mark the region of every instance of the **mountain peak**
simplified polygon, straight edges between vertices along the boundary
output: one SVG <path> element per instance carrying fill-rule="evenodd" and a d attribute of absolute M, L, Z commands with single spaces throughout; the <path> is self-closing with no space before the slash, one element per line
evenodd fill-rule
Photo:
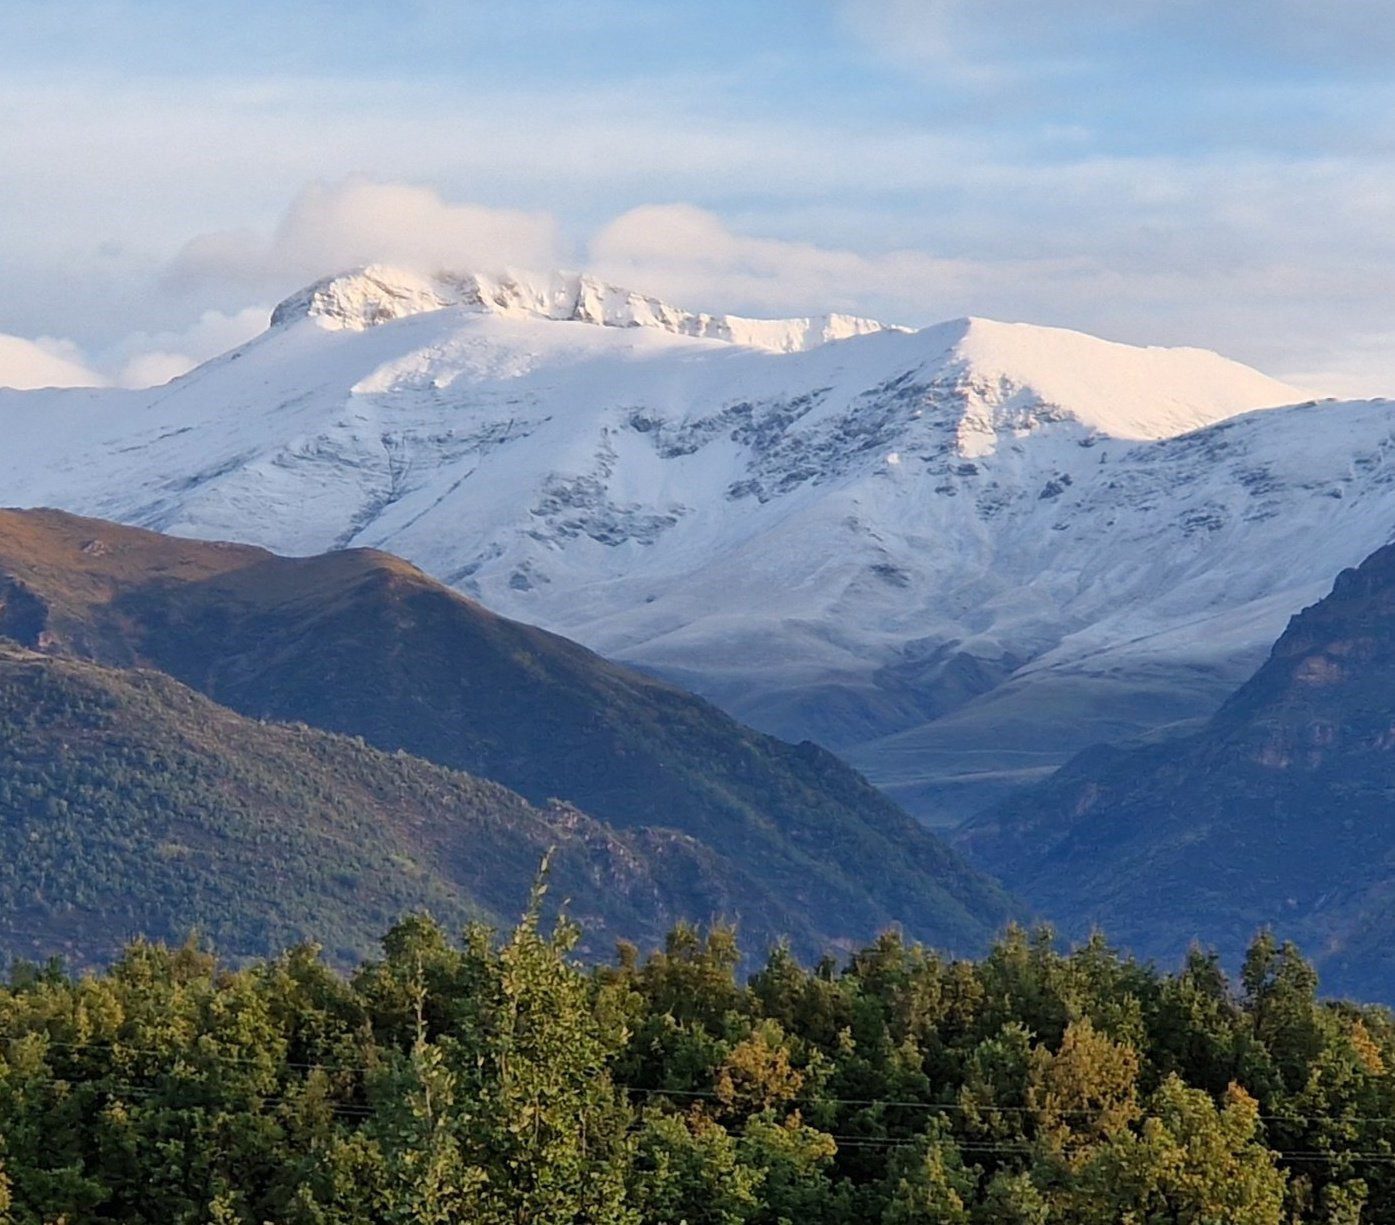
<path fill-rule="evenodd" d="M 1308 398 L 1307 393 L 1205 349 L 1129 345 L 1064 328 L 965 316 L 916 331 L 916 345 L 937 368 L 938 381 L 955 383 L 965 394 L 967 408 L 961 450 L 969 457 L 992 450 L 998 434 L 1030 427 L 1035 420 L 1070 417 L 1092 431 L 1119 438 L 1145 440 L 1172 437 L 1255 408 L 1291 404 Z M 584 273 L 442 271 L 429 275 L 377 263 L 324 278 L 288 297 L 272 312 L 273 329 L 308 320 L 328 331 L 362 331 L 403 318 L 447 309 L 519 319 L 588 324 L 606 328 L 641 328 L 779 353 L 805 352 L 832 341 L 873 333 L 909 333 L 914 330 L 838 313 L 782 319 L 764 319 L 690 311 Z"/>
<path fill-rule="evenodd" d="M 1122 439 L 1151 440 L 1173 437 L 1257 408 L 1288 405 L 1310 398 L 1306 392 L 1209 350 L 1185 347 L 1139 346 L 1111 341 L 1065 328 L 995 320 L 970 316 L 929 327 L 920 334 L 936 341 L 934 362 L 967 394 L 961 451 L 970 457 L 992 450 L 998 433 L 1030 427 L 1035 420 L 1063 415 L 1098 433 Z"/>
<path fill-rule="evenodd" d="M 905 331 L 870 319 L 837 313 L 786 319 L 755 319 L 735 315 L 694 312 L 675 307 L 657 298 L 619 287 L 587 274 L 560 272 L 537 274 L 512 270 L 498 275 L 478 272 L 439 272 L 431 276 L 383 265 L 372 265 L 324 278 L 288 297 L 272 313 L 272 327 L 285 326 L 307 317 L 324 329 L 359 331 L 404 317 L 454 307 L 477 312 L 624 328 L 645 327 L 689 337 L 717 340 L 777 352 L 803 351 L 831 340 L 885 330 Z"/>

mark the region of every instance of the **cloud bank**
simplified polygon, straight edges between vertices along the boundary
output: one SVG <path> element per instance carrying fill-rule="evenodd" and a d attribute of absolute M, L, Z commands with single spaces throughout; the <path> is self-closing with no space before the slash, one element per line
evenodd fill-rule
<path fill-rule="evenodd" d="M 105 378 L 87 366 L 82 354 L 72 342 L 43 337 L 34 340 L 0 333 L 0 388 L 29 389 L 52 387 L 98 386 L 107 383 Z"/>
<path fill-rule="evenodd" d="M 965 314 L 1059 324 L 1134 343 L 1190 343 L 1212 347 L 1318 392 L 1353 394 L 1395 391 L 1385 358 L 1390 329 L 1378 320 L 1365 330 L 1315 329 L 1311 319 L 1313 298 L 1343 296 L 1358 304 L 1386 299 L 1385 263 L 1346 251 L 1319 277 L 1310 262 L 1269 254 L 1282 244 L 1269 213 L 1247 214 L 1245 200 L 1272 188 L 1262 169 L 1231 167 L 1225 180 L 1209 180 L 1216 195 L 1226 197 L 1250 244 L 1178 247 L 1167 231 L 1138 228 L 1126 250 L 1102 236 L 1097 248 L 1082 250 L 1052 240 L 1052 208 L 1042 208 L 1039 251 L 1024 259 L 1012 246 L 975 258 L 909 246 L 870 251 L 759 234 L 737 227 L 716 212 L 687 203 L 646 204 L 622 211 L 586 233 L 568 235 L 556 215 L 448 199 L 429 186 L 351 178 L 304 187 L 267 229 L 234 228 L 197 235 L 148 274 L 148 294 L 183 308 L 187 320 L 175 327 L 135 330 L 92 353 L 69 341 L 7 337 L 0 344 L 0 385 L 155 385 L 260 333 L 275 302 L 316 278 L 377 261 L 421 271 L 577 268 L 690 309 L 765 315 L 803 315 L 840 310 L 918 326 Z M 1344 176 L 1288 183 L 1289 194 L 1344 192 L 1324 211 L 1301 210 L 1282 234 L 1305 228 L 1304 256 L 1320 252 L 1333 218 L 1343 214 L 1348 235 L 1375 228 L 1380 216 Z M 1140 220 L 1174 205 L 1176 180 L 1166 163 L 1126 177 L 1118 166 L 1103 164 L 1082 171 L 1075 183 L 1076 203 L 1098 192 L 1133 191 Z M 1267 350 L 1254 342 L 1267 328 L 1286 339 Z"/>

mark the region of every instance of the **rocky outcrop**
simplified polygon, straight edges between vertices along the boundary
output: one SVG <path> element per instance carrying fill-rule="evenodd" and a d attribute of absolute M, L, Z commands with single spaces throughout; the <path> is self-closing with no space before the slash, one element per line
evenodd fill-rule
<path fill-rule="evenodd" d="M 885 330 L 889 326 L 871 319 L 836 313 L 810 317 L 768 320 L 682 310 L 651 296 L 620 288 L 588 275 L 558 272 L 543 275 L 518 272 L 495 275 L 477 272 L 441 272 L 428 277 L 403 269 L 372 265 L 359 270 L 328 277 L 296 293 L 274 308 L 271 325 L 280 328 L 307 317 L 326 329 L 359 331 L 403 317 L 453 307 L 478 311 L 621 328 L 651 328 L 681 336 L 722 341 L 777 352 L 802 351 L 833 340 Z"/>

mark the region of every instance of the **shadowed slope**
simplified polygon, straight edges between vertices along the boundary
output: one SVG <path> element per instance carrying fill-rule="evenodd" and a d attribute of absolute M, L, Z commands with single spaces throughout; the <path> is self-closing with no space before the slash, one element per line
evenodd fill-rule
<path fill-rule="evenodd" d="M 789 934 L 803 951 L 862 939 L 893 921 L 920 938 L 961 948 L 976 945 L 1007 911 L 1004 895 L 835 758 L 810 744 L 793 746 L 751 731 L 681 690 L 613 665 L 562 638 L 494 616 L 397 559 L 361 549 L 296 560 L 249 548 L 180 540 L 53 512 L 0 512 L 0 631 L 38 649 L 121 665 L 156 667 L 245 715 L 276 720 L 299 720 L 497 780 L 538 804 L 558 796 L 617 829 L 669 829 L 704 846 L 732 877 L 729 896 L 744 928 L 758 941 Z"/>
<path fill-rule="evenodd" d="M 81 964 L 100 961 L 136 933 L 177 940 L 196 927 L 229 956 L 265 953 L 292 941 L 315 938 L 345 964 L 373 948 L 382 927 L 408 910 L 428 908 L 447 921 L 511 919 L 549 847 L 556 847 L 552 875 L 556 895 L 574 897 L 592 949 L 602 953 L 617 935 L 653 940 L 682 915 L 719 913 L 749 898 L 750 885 L 689 840 L 667 833 L 617 834 L 566 804 L 537 808 L 496 784 L 302 725 L 265 724 L 234 714 L 156 671 L 112 669 L 0 645 L 0 950 L 32 956 L 60 953 Z"/>
<path fill-rule="evenodd" d="M 1084 752 L 1049 781 L 968 824 L 960 840 L 980 861 L 1048 913 L 1080 928 L 1093 921 L 1142 952 L 1173 958 L 1196 936 L 1234 957 L 1259 925 L 1272 922 L 1314 954 L 1330 988 L 1395 1000 L 1395 576 L 1395 547 L 1386 547 L 1339 576 L 1330 595 L 1293 618 L 1262 668 L 1197 732 L 1179 740 L 1133 748 L 1101 748 Z"/>

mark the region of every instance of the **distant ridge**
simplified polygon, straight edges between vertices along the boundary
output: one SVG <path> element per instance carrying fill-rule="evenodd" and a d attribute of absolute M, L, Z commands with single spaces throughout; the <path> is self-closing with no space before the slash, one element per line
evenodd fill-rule
<path fill-rule="evenodd" d="M 1050 779 L 969 823 L 958 840 L 982 863 L 1075 933 L 1099 923 L 1117 940 L 1144 955 L 1175 960 L 1193 939 L 1218 948 L 1234 962 L 1258 927 L 1269 924 L 1299 942 L 1317 960 L 1327 989 L 1395 1003 L 1395 828 L 1390 813 L 1395 790 L 1395 546 L 1388 546 L 1338 576 L 1328 595 L 1293 618 L 1261 667 L 1200 728 L 1182 737 L 1137 747 L 1099 747 L 1081 754 Z"/>

